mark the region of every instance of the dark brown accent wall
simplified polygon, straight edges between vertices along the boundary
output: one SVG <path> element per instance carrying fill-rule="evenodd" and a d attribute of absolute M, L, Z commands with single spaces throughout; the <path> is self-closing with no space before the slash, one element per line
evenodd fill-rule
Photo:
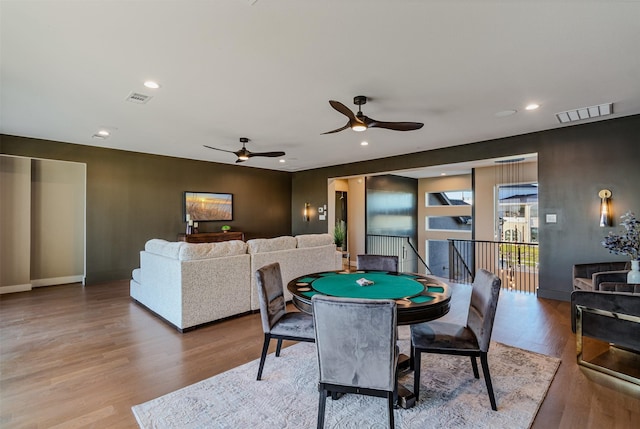
<path fill-rule="evenodd" d="M 619 216 L 630 209 L 640 216 L 640 114 L 622 118 L 561 128 L 552 130 L 375 160 L 304 171 L 293 174 L 292 203 L 293 211 L 307 200 L 320 202 L 326 199 L 327 178 L 370 174 L 426 166 L 445 164 L 529 153 L 538 153 L 540 267 L 540 282 L 539 297 L 568 300 L 572 288 L 571 271 L 573 263 L 622 260 L 626 257 L 609 254 L 601 245 L 602 238 L 611 230 L 617 230 Z M 616 224 L 611 228 L 598 227 L 598 190 L 608 188 L 613 192 L 612 203 Z M 303 225 L 302 220 L 293 216 L 292 232 L 326 232 L 326 223 L 315 219 Z M 545 224 L 545 214 L 558 214 L 558 224 Z"/>
<path fill-rule="evenodd" d="M 291 234 L 291 173 L 247 167 L 176 158 L 4 135 L 0 135 L 0 153 L 20 156 L 87 163 L 87 252 L 86 256 L 87 284 L 130 277 L 132 269 L 139 266 L 139 252 L 150 238 L 160 238 L 175 241 L 177 234 L 185 230 L 182 209 L 184 191 L 201 191 L 234 193 L 234 220 L 230 222 L 214 222 L 200 223 L 201 231 L 216 231 L 224 224 L 229 224 L 233 229 L 245 232 L 245 238 L 270 237 Z"/>
<path fill-rule="evenodd" d="M 540 236 L 540 297 L 567 300 L 571 291 L 571 267 L 574 263 L 600 261 L 625 260 L 623 256 L 610 255 L 599 243 L 607 232 L 618 227 L 602 228 L 598 226 L 598 190 L 605 188 L 613 190 L 612 204 L 615 220 L 628 209 L 640 214 L 640 167 L 640 114 L 628 117 L 561 128 L 553 130 L 374 160 L 290 173 L 96 148 L 87 146 L 0 135 L 0 152 L 5 154 L 82 162 L 87 163 L 87 283 L 128 277 L 138 262 L 138 253 L 147 239 L 155 237 L 171 239 L 185 226 L 181 221 L 181 199 L 183 190 L 230 192 L 236 195 L 234 229 L 244 230 L 249 238 L 294 234 L 327 232 L 327 223 L 313 215 L 308 223 L 302 220 L 303 203 L 309 202 L 313 208 L 327 203 L 327 183 L 328 178 L 359 175 L 536 152 L 538 157 Z M 558 215 L 558 224 L 544 224 L 544 218 L 550 212 Z"/>

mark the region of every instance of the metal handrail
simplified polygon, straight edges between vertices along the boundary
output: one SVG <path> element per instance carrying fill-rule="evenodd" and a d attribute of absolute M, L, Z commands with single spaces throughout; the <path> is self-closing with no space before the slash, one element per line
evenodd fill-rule
<path fill-rule="evenodd" d="M 484 268 L 499 275 L 502 281 L 502 287 L 506 289 L 534 293 L 538 287 L 538 243 L 513 242 L 481 240 L 448 239 L 450 257 L 449 278 L 454 281 L 463 282 L 469 282 L 475 275 L 477 269 Z"/>
<path fill-rule="evenodd" d="M 413 256 L 415 256 L 417 260 L 423 264 L 428 274 L 432 273 L 431 269 L 421 256 L 415 247 L 411 242 L 411 237 L 404 235 L 393 235 L 371 234 L 367 234 L 367 245 L 366 249 L 367 253 L 375 253 L 393 255 L 398 256 L 400 263 L 407 259 L 406 249 L 410 247 Z M 401 253 L 398 248 L 389 243 L 383 243 L 382 245 L 374 246 L 374 241 L 385 241 L 390 242 L 397 241 L 403 244 Z M 404 247 L 405 244 L 409 246 Z"/>
<path fill-rule="evenodd" d="M 472 272 L 469 266 L 463 257 L 459 250 L 455 245 L 451 245 L 451 241 L 450 240 L 449 251 L 449 257 L 450 255 L 449 263 L 450 267 L 458 266 L 457 260 L 463 267 L 468 279 L 473 279 L 475 276 L 475 270 Z M 456 271 L 452 269 L 449 270 L 450 276 L 450 280 L 454 280 L 454 274 Z"/>

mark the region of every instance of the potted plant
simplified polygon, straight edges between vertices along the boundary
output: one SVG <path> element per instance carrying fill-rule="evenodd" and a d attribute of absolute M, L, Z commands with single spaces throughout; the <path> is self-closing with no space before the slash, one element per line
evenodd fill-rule
<path fill-rule="evenodd" d="M 342 248 L 344 244 L 346 232 L 346 228 L 344 222 L 345 221 L 337 221 L 333 232 L 334 242 L 336 245 L 336 247 L 342 249 Z"/>
<path fill-rule="evenodd" d="M 231 228 L 229 225 L 223 225 L 221 228 L 222 231 L 226 233 L 227 232 L 232 229 Z"/>
<path fill-rule="evenodd" d="M 622 222 L 619 224 L 623 227 L 622 234 L 609 233 L 602 242 L 603 246 L 608 249 L 611 253 L 626 255 L 631 258 L 631 270 L 628 274 L 627 282 L 635 284 L 640 283 L 640 222 L 631 211 L 629 211 L 621 216 Z"/>

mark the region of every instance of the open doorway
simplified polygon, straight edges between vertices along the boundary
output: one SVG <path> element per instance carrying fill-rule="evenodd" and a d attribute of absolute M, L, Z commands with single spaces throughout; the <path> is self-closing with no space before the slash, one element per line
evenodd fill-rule
<path fill-rule="evenodd" d="M 35 287 L 84 282 L 86 270 L 86 241 L 85 224 L 86 202 L 86 164 L 73 162 L 2 155 L 0 159 L 0 192 L 2 199 L 0 214 L 3 219 L 0 235 L 0 264 L 3 268 L 0 273 L 0 293 L 28 291 Z"/>
<path fill-rule="evenodd" d="M 339 230 L 339 234 L 342 238 L 341 248 L 344 252 L 348 247 L 348 221 L 347 223 L 348 217 L 347 213 L 348 211 L 348 192 L 340 190 L 335 192 L 335 229 Z"/>

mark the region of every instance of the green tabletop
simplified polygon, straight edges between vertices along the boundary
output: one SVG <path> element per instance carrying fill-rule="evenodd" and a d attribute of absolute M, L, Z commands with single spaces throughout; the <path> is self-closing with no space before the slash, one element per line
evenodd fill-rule
<path fill-rule="evenodd" d="M 309 314 L 313 314 L 312 297 L 317 294 L 348 298 L 371 299 L 394 299 L 397 304 L 399 325 L 419 323 L 436 319 L 449 312 L 451 294 L 447 284 L 435 278 L 415 273 L 400 273 L 381 271 L 362 271 L 353 272 L 345 271 L 322 272 L 304 275 L 290 281 L 287 286 L 288 290 L 293 294 L 292 301 L 299 310 Z M 371 285 L 361 286 L 356 281 L 362 278 L 372 281 Z"/>
<path fill-rule="evenodd" d="M 384 273 L 366 272 L 368 273 L 336 273 L 333 275 L 326 275 L 318 278 L 313 281 L 313 289 L 318 293 L 331 296 L 372 299 L 396 299 L 412 297 L 417 295 L 424 291 L 424 287 L 422 284 L 410 277 L 399 275 L 391 275 Z M 356 281 L 363 278 L 372 281 L 372 285 L 364 286 L 360 286 Z"/>

